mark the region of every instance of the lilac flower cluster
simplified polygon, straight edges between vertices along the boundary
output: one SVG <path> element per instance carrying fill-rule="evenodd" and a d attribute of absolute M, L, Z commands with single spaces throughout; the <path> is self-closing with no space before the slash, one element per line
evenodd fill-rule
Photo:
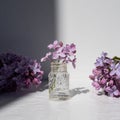
<path fill-rule="evenodd" d="M 51 51 L 51 52 L 46 53 L 45 58 L 44 56 L 41 60 L 41 62 L 48 60 L 52 61 L 56 60 L 60 60 L 58 61 L 65 63 L 71 62 L 74 68 L 75 68 L 76 57 L 75 53 L 76 55 L 76 48 L 75 44 L 71 43 L 73 44 L 66 44 L 64 47 L 63 42 L 59 41 L 54 41 L 53 44 L 49 44 L 48 47 Z"/>
<path fill-rule="evenodd" d="M 92 72 L 93 74 L 88 77 L 93 81 L 92 84 L 96 89 L 96 90 L 100 91 L 102 90 L 106 95 L 114 97 L 120 97 L 120 58 L 116 57 L 112 58 L 107 57 L 107 53 L 105 53 L 103 52 L 100 58 L 99 56 L 98 59 L 97 59 L 95 64 L 96 68 L 95 69 L 94 68 Z"/>
<path fill-rule="evenodd" d="M 43 75 L 43 71 L 41 71 L 41 68 L 40 63 L 39 63 L 35 60 L 34 60 L 21 56 L 11 53 L 3 53 L 5 54 L 0 54 L 0 92 L 13 91 L 15 91 L 22 88 L 28 88 L 32 85 L 36 85 L 38 86 L 41 82 L 42 77 Z"/>

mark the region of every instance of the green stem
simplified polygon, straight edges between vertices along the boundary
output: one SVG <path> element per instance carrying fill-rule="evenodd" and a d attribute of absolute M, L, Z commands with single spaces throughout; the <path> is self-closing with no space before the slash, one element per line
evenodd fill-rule
<path fill-rule="evenodd" d="M 120 62 L 120 57 L 115 56 L 114 58 L 113 56 L 113 59 L 116 63 Z"/>

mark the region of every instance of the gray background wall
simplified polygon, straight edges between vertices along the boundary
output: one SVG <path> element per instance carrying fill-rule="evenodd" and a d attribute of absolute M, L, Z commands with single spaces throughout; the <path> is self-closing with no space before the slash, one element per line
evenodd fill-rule
<path fill-rule="evenodd" d="M 14 52 L 18 54 L 23 55 L 34 58 L 40 59 L 46 53 L 47 49 L 47 45 L 51 42 L 56 39 L 56 33 L 55 14 L 55 5 L 54 0 L 0 0 L 0 53 L 3 52 Z M 49 70 L 49 66 L 48 63 L 44 63 L 43 66 L 43 70 L 44 68 L 46 75 L 45 75 L 46 77 Z"/>
<path fill-rule="evenodd" d="M 15 53 L 39 59 L 46 53 L 47 49 L 47 45 L 57 38 L 67 43 L 71 43 L 72 42 L 76 43 L 77 47 L 77 57 L 78 61 L 76 70 L 70 69 L 71 79 L 75 79 L 71 77 L 77 76 L 82 79 L 83 75 L 87 78 L 90 73 L 92 68 L 93 68 L 95 59 L 99 56 L 102 51 L 107 51 L 111 57 L 115 55 L 120 56 L 120 49 L 119 45 L 120 41 L 120 0 L 102 0 L 98 1 L 94 0 L 39 0 L 0 0 L 0 52 L 14 51 Z M 43 68 L 46 74 L 45 76 L 46 78 L 49 71 L 49 63 L 43 63 Z M 81 76 L 78 75 L 81 73 Z M 88 81 L 85 82 L 88 83 Z"/>

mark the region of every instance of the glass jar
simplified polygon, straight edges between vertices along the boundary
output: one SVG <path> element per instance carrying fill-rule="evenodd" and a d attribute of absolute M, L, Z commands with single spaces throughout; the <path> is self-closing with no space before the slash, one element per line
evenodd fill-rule
<path fill-rule="evenodd" d="M 56 62 L 51 62 L 51 70 L 48 76 L 49 82 L 49 97 L 50 99 L 59 100 L 64 100 L 69 98 L 69 75 L 67 71 L 67 65 L 66 63 L 62 63 L 55 61 Z"/>

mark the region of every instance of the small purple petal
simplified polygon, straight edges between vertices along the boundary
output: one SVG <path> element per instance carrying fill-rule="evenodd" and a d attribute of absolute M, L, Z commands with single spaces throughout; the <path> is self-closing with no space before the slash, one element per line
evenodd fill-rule
<path fill-rule="evenodd" d="M 98 82 L 93 82 L 92 85 L 97 89 L 95 90 L 99 90 L 101 88 Z"/>
<path fill-rule="evenodd" d="M 100 84 L 104 84 L 103 85 L 108 81 L 104 78 L 100 81 L 102 83 Z"/>
<path fill-rule="evenodd" d="M 119 90 L 116 90 L 112 93 L 116 96 L 119 96 L 120 94 Z"/>
<path fill-rule="evenodd" d="M 50 43 L 48 46 L 49 49 L 52 49 L 53 47 L 52 43 L 51 45 Z"/>
<path fill-rule="evenodd" d="M 93 75 L 89 75 L 89 78 L 92 80 L 96 79 L 95 78 L 95 76 Z"/>

